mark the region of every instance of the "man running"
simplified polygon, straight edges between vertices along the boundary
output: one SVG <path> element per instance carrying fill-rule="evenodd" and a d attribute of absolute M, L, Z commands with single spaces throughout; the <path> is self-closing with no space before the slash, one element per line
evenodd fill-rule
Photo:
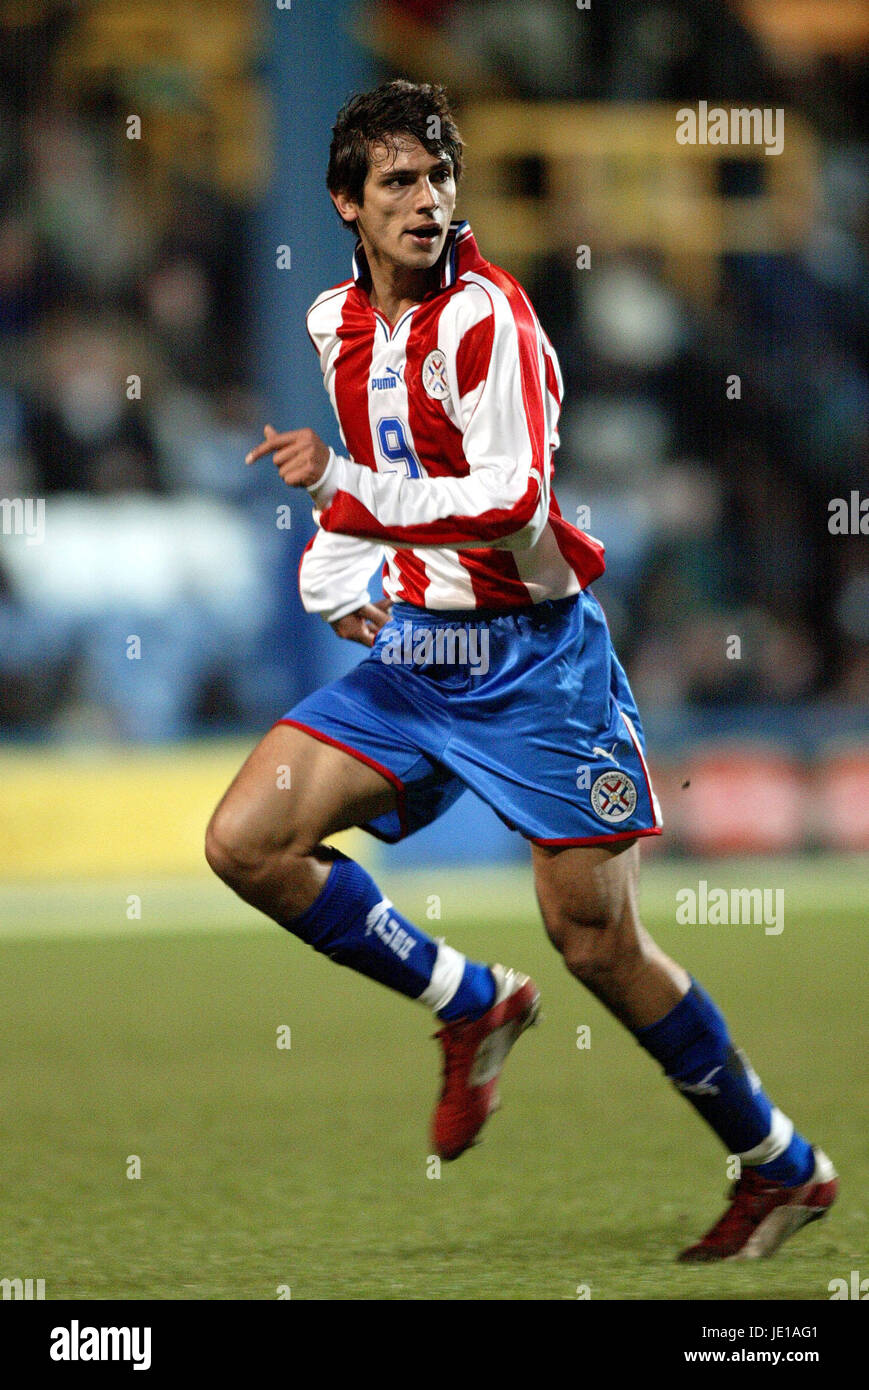
<path fill-rule="evenodd" d="M 545 929 L 569 970 L 621 1021 L 742 1163 L 742 1173 L 722 1220 L 679 1258 L 700 1261 L 772 1254 L 789 1234 L 827 1211 L 838 1190 L 833 1166 L 769 1100 L 710 996 L 653 942 L 637 915 L 638 838 L 661 833 L 660 817 L 645 760 L 641 719 L 590 584 L 604 571 L 603 546 L 562 519 L 550 485 L 563 383 L 556 356 L 520 284 L 483 258 L 467 223 L 452 220 L 464 151 L 442 88 L 396 81 L 354 98 L 341 110 L 333 134 L 326 185 L 339 215 L 357 237 L 352 278 L 319 295 L 307 320 L 347 454 L 339 455 L 309 429 L 266 430 L 247 463 L 270 454 L 285 483 L 310 493 L 318 528 L 299 569 L 304 607 L 371 651 L 350 674 L 303 700 L 273 727 L 250 756 L 216 810 L 206 838 L 208 862 L 238 894 L 319 952 L 429 1007 L 441 1023 L 445 1078 L 431 1128 L 436 1153 L 453 1160 L 473 1143 L 497 1102 L 498 1079 L 510 1047 L 538 1013 L 538 989 L 515 969 L 474 962 L 404 917 L 359 865 L 322 842 L 353 825 L 393 842 L 432 822 L 469 787 L 530 842 L 536 890 Z M 368 580 L 384 560 L 384 601 L 371 602 Z M 291 767 L 292 790 L 277 786 L 276 768 Z"/>

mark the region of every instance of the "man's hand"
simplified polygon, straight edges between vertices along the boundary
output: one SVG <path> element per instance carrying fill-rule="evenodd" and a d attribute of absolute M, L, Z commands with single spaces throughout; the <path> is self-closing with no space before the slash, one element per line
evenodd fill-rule
<path fill-rule="evenodd" d="M 269 424 L 264 429 L 265 440 L 246 455 L 245 462 L 249 465 L 270 453 L 282 479 L 289 486 L 311 487 L 323 476 L 329 459 L 329 448 L 312 429 L 307 428 L 278 434 Z"/>
<path fill-rule="evenodd" d="M 389 620 L 390 600 L 385 598 L 363 606 L 332 624 L 333 630 L 344 639 L 358 642 L 367 647 L 373 646 L 377 632 Z"/>

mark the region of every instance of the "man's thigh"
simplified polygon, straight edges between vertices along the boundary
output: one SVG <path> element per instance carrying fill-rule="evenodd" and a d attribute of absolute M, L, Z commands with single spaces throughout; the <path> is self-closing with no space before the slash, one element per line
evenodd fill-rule
<path fill-rule="evenodd" d="M 658 1021 L 674 1008 L 690 986 L 690 976 L 660 949 L 643 926 L 638 909 L 639 845 L 635 842 L 616 841 L 612 846 L 572 847 L 555 850 L 532 846 L 536 889 L 547 932 L 572 974 L 583 982 L 623 1022 L 634 1030 Z"/>
<path fill-rule="evenodd" d="M 396 791 L 387 779 L 369 765 L 291 725 L 276 724 L 250 754 L 220 802 L 212 818 L 211 834 L 241 852 L 260 854 L 292 844 L 299 854 L 310 853 L 325 837 L 392 811 L 396 804 Z"/>
<path fill-rule="evenodd" d="M 564 953 L 573 940 L 603 947 L 603 933 L 607 932 L 608 950 L 626 949 L 639 940 L 642 929 L 638 909 L 639 843 L 634 841 L 614 841 L 612 845 L 548 848 L 531 844 L 536 893 L 547 930 L 557 948 Z"/>

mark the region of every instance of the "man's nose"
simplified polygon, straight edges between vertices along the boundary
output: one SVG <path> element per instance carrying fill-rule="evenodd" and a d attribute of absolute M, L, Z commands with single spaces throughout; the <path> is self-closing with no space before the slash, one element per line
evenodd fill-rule
<path fill-rule="evenodd" d="M 436 189 L 429 179 L 424 179 L 421 184 L 418 199 L 419 206 L 424 208 L 437 206 L 438 200 Z"/>

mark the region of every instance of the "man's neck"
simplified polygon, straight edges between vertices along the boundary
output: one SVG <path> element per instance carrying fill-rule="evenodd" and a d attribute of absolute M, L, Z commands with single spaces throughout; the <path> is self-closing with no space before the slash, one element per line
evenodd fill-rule
<path fill-rule="evenodd" d="M 384 315 L 393 328 L 403 314 L 420 303 L 431 290 L 437 288 L 440 282 L 440 268 L 439 263 L 430 269 L 421 271 L 406 270 L 391 263 L 377 258 L 377 253 L 365 248 L 371 280 L 370 301 L 372 306 Z"/>

